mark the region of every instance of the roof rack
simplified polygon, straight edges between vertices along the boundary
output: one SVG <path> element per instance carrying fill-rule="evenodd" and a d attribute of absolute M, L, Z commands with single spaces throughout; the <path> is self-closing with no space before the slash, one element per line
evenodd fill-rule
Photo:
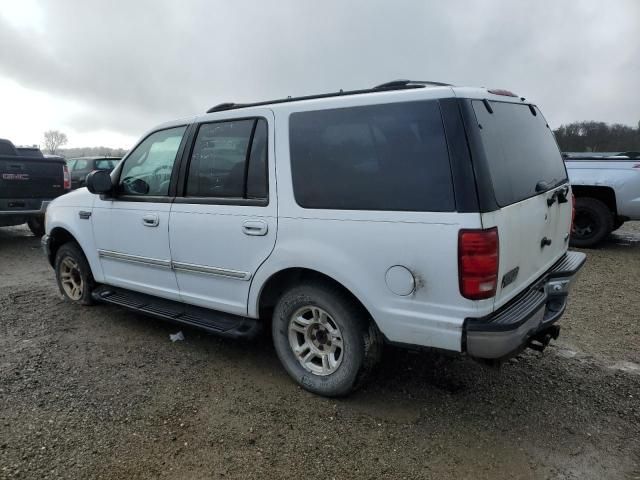
<path fill-rule="evenodd" d="M 377 85 L 374 89 L 378 90 L 387 89 L 394 89 L 411 86 L 413 85 L 418 86 L 453 86 L 453 85 L 446 83 L 434 81 L 427 81 L 407 80 L 402 79 L 396 80 Z"/>
<path fill-rule="evenodd" d="M 283 99 L 241 104 L 230 102 L 221 103 L 208 109 L 206 113 L 235 109 L 275 104 L 306 100 L 327 98 L 341 96 L 374 93 L 382 91 L 422 88 L 429 86 L 452 86 L 446 83 L 427 81 L 395 80 L 367 89 L 346 91 L 340 90 L 337 92 L 296 97 L 288 97 Z"/>

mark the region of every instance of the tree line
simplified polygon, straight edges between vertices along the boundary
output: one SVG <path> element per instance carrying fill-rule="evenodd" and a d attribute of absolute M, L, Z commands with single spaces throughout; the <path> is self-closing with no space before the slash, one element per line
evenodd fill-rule
<path fill-rule="evenodd" d="M 89 156 L 106 156 L 123 157 L 128 151 L 122 148 L 112 148 L 100 146 L 98 147 L 62 148 L 62 146 L 68 143 L 68 138 L 66 134 L 57 130 L 49 130 L 44 133 L 44 148 L 46 153 L 61 156 L 68 159 Z"/>
<path fill-rule="evenodd" d="M 98 156 L 121 157 L 125 155 L 128 150 L 121 148 L 113 148 L 100 146 L 98 147 L 84 147 L 60 149 L 57 150 L 56 154 L 62 156 L 67 159 L 78 158 L 76 157 Z"/>
<path fill-rule="evenodd" d="M 560 148 L 564 152 L 615 152 L 640 151 L 640 120 L 636 128 L 621 124 L 608 124 L 604 122 L 590 121 L 582 121 L 560 126 L 554 132 Z"/>

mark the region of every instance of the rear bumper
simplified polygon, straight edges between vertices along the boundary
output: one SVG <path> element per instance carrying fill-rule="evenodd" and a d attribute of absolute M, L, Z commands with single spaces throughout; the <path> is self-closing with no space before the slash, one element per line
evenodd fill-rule
<path fill-rule="evenodd" d="M 553 329 L 553 324 L 559 320 L 565 310 L 570 288 L 586 259 L 585 253 L 570 251 L 564 256 L 533 285 L 514 300 L 487 317 L 466 319 L 463 328 L 463 347 L 471 357 L 487 359 L 504 359 L 516 354 L 528 345 L 531 340 Z"/>
<path fill-rule="evenodd" d="M 47 199 L 0 199 L 0 216 L 16 216 L 20 217 L 23 216 L 44 215 L 48 206 L 53 199 L 45 198 Z"/>

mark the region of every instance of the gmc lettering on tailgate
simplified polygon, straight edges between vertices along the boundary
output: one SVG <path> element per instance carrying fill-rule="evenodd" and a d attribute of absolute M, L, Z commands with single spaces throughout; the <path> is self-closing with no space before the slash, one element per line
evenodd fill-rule
<path fill-rule="evenodd" d="M 25 181 L 29 180 L 29 174 L 21 173 L 22 174 L 4 173 L 2 175 L 2 179 L 5 180 L 12 180 Z"/>

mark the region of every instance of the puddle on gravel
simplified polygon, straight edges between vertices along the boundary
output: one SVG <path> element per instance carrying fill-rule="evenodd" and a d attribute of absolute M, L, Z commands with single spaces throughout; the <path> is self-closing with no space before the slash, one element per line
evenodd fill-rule
<path fill-rule="evenodd" d="M 619 361 L 608 367 L 608 368 L 613 369 L 620 370 L 624 372 L 636 374 L 640 375 L 640 365 L 632 362 L 626 361 Z"/>
<path fill-rule="evenodd" d="M 566 359 L 574 359 L 580 362 L 589 362 L 603 368 L 622 371 L 622 372 L 640 375 L 640 364 L 628 361 L 617 361 L 612 363 L 594 359 L 593 357 L 568 348 L 559 348 L 554 351 L 556 356 Z"/>

